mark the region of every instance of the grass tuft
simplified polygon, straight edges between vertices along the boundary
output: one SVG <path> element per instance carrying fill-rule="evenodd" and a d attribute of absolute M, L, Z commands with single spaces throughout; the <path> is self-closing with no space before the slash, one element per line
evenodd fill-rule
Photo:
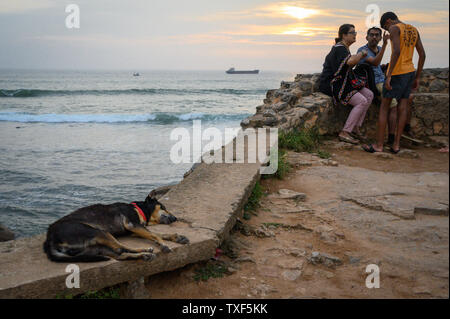
<path fill-rule="evenodd" d="M 96 291 L 89 291 L 85 293 L 79 295 L 75 295 L 75 296 L 71 294 L 65 295 L 58 295 L 57 294 L 56 299 L 120 299 L 120 289 L 115 287 L 111 287 L 103 289 Z"/>
<path fill-rule="evenodd" d="M 221 278 L 227 271 L 227 267 L 222 263 L 214 263 L 208 262 L 204 267 L 198 268 L 195 270 L 195 274 L 193 278 L 196 281 L 206 281 L 210 278 Z"/>
<path fill-rule="evenodd" d="M 321 137 L 319 131 L 317 127 L 312 127 L 312 128 L 300 130 L 296 129 L 288 131 L 280 131 L 278 137 L 279 147 L 281 148 L 293 150 L 297 152 L 313 152 L 318 149 L 321 141 Z"/>
<path fill-rule="evenodd" d="M 317 153 L 319 157 L 323 159 L 327 159 L 331 158 L 331 154 L 329 152 L 321 150 L 318 150 Z"/>
<path fill-rule="evenodd" d="M 250 217 L 249 212 L 254 212 L 260 205 L 259 201 L 264 194 L 263 189 L 259 181 L 257 181 L 247 202 L 245 206 L 244 207 L 244 219 L 248 220 Z M 246 213 L 248 214 L 246 216 L 245 212 Z"/>

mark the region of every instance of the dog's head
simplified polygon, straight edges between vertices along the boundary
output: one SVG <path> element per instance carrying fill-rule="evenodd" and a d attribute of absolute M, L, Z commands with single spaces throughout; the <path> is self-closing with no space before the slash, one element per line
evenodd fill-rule
<path fill-rule="evenodd" d="M 150 216 L 147 217 L 150 224 L 170 224 L 176 221 L 178 219 L 173 215 L 167 211 L 166 207 L 156 199 L 151 192 L 147 197 L 145 201 L 146 211 L 148 211 Z"/>

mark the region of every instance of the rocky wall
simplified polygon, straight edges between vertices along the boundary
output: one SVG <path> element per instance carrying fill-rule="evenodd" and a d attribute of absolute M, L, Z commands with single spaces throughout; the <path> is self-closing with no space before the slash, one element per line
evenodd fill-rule
<path fill-rule="evenodd" d="M 340 105 L 333 106 L 331 97 L 319 92 L 318 81 L 320 74 L 315 74 L 298 74 L 292 82 L 281 82 L 280 88 L 268 91 L 262 105 L 256 107 L 256 114 L 245 119 L 241 123 L 242 128 L 253 127 L 276 127 L 286 130 L 297 128 L 307 128 L 317 125 L 320 133 L 324 135 L 334 135 L 340 132 L 352 107 Z M 433 69 L 424 69 L 422 73 L 418 92 L 415 96 L 411 124 L 413 132 L 420 137 L 437 136 L 448 136 L 449 106 L 449 68 L 437 68 Z M 379 102 L 370 106 L 363 128 L 370 137 L 375 135 L 379 106 Z"/>

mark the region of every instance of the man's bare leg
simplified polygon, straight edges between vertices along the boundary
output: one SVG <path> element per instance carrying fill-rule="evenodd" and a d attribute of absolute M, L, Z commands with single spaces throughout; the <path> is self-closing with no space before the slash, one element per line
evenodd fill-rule
<path fill-rule="evenodd" d="M 380 109 L 377 128 L 377 143 L 373 146 L 374 150 L 378 152 L 382 152 L 383 151 L 383 147 L 386 127 L 387 123 L 389 110 L 392 100 L 392 98 L 387 98 L 383 97 L 381 104 Z"/>
<path fill-rule="evenodd" d="M 397 121 L 397 106 L 395 106 L 389 108 L 389 113 L 388 132 L 389 135 L 388 140 L 388 144 L 392 145 L 394 141 L 396 129 Z"/>
<path fill-rule="evenodd" d="M 410 127 L 412 115 L 412 105 L 414 97 L 414 96 L 415 95 L 411 94 L 408 100 L 407 111 L 407 119 L 404 130 L 402 136 L 404 138 L 418 144 L 424 143 L 423 141 L 417 138 L 411 130 L 411 125 Z"/>
<path fill-rule="evenodd" d="M 397 105 L 398 110 L 398 114 L 397 129 L 395 139 L 392 148 L 393 151 L 396 152 L 401 149 L 400 148 L 400 142 L 401 136 L 403 133 L 404 128 L 407 121 L 408 105 L 408 99 L 404 98 L 406 99 L 401 99 L 398 106 Z"/>

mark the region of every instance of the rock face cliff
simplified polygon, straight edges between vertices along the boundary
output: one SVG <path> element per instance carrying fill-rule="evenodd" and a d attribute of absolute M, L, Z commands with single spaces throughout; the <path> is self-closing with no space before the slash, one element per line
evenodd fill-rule
<path fill-rule="evenodd" d="M 288 130 L 296 128 L 308 128 L 314 126 L 318 126 L 320 134 L 325 135 L 339 134 L 352 107 L 343 105 L 333 106 L 331 97 L 319 92 L 318 81 L 320 74 L 315 74 L 298 74 L 292 82 L 281 82 L 280 89 L 268 90 L 264 103 L 256 108 L 256 114 L 245 119 L 241 123 L 242 128 L 255 127 L 277 127 L 284 130 Z M 433 69 L 424 69 L 422 73 L 418 92 L 413 102 L 411 126 L 414 133 L 420 137 L 440 135 L 448 136 L 449 108 L 449 68 L 437 68 Z M 378 117 L 379 103 L 373 103 L 369 109 L 363 128 L 369 136 L 374 136 Z"/>

